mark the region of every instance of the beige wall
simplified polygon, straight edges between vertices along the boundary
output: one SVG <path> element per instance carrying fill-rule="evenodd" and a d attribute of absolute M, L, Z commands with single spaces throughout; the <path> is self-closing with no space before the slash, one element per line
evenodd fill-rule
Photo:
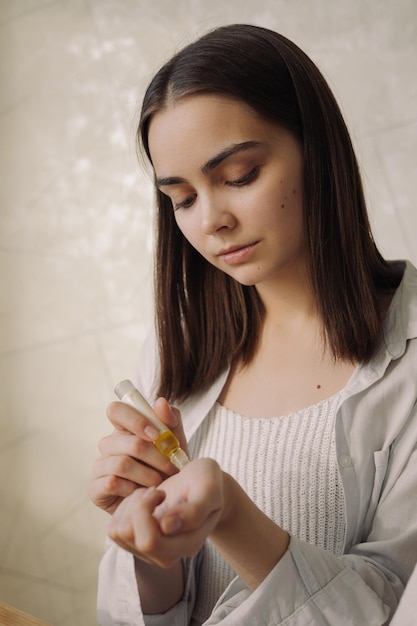
<path fill-rule="evenodd" d="M 363 167 L 376 238 L 387 257 L 408 257 L 417 262 L 417 80 L 417 5 L 415 0 L 227 0 L 0 0 L 0 524 L 0 598 L 59 626 L 89 626 L 95 624 L 96 570 L 104 539 L 106 516 L 90 505 L 85 492 L 98 438 L 110 430 L 104 414 L 115 383 L 132 372 L 139 344 L 151 319 L 150 251 L 152 191 L 136 163 L 134 143 L 134 119 L 142 88 L 161 61 L 193 36 L 216 25 L 233 22 L 249 22 L 271 27 L 294 39 L 321 66 L 344 110 Z"/>

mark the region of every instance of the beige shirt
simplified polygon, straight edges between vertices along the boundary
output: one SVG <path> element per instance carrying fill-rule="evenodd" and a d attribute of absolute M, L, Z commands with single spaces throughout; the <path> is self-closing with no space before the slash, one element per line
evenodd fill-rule
<path fill-rule="evenodd" d="M 381 626 L 390 621 L 417 560 L 417 269 L 407 262 L 402 281 L 394 297 L 385 321 L 383 339 L 372 361 L 358 368 L 344 391 L 335 418 L 335 436 L 337 461 L 346 501 L 346 534 L 342 556 L 335 555 L 292 536 L 287 554 L 253 593 L 236 577 L 226 590 L 205 626 L 253 626 L 258 623 L 267 626 L 304 626 L 308 625 Z M 198 558 L 191 561 L 184 600 L 162 616 L 142 616 L 131 555 L 109 542 L 100 567 L 98 603 L 98 622 L 102 626 L 202 626 L 193 619 Z M 180 406 L 188 439 L 200 427 L 216 401 L 227 377 L 227 370 L 209 390 L 191 398 Z M 152 342 L 145 347 L 137 383 L 145 395 L 152 401 L 155 372 L 155 348 Z"/>
<path fill-rule="evenodd" d="M 416 566 L 403 594 L 398 608 L 391 623 L 391 626 L 415 626 L 417 621 L 417 566 Z"/>

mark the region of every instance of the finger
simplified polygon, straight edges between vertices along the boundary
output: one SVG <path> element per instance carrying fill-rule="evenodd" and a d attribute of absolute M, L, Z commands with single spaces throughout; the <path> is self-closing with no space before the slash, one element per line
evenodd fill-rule
<path fill-rule="evenodd" d="M 224 483 L 223 474 L 219 465 L 211 459 L 202 458 L 193 461 L 189 464 L 177 475 L 167 479 L 160 488 L 168 493 L 163 505 L 156 510 L 161 527 L 165 533 L 177 532 L 179 524 L 176 518 L 180 519 L 182 523 L 182 532 L 192 531 L 206 524 L 210 516 L 221 516 L 224 506 Z"/>
<path fill-rule="evenodd" d="M 157 523 L 152 515 L 153 511 L 165 498 L 165 494 L 161 491 L 156 490 L 153 486 L 147 489 L 138 489 L 129 497 L 123 501 L 113 515 L 112 519 L 108 527 L 108 534 L 110 538 L 123 548 L 146 560 L 152 561 L 151 555 L 155 549 L 158 540 L 161 536 L 161 532 Z"/>
<path fill-rule="evenodd" d="M 101 457 L 96 460 L 93 466 L 93 474 L 95 478 L 108 477 L 113 477 L 126 480 L 131 482 L 137 486 L 156 486 L 160 484 L 164 477 L 158 470 L 149 466 L 139 462 L 128 455 L 110 455 L 112 456 Z"/>
<path fill-rule="evenodd" d="M 174 535 L 187 533 L 191 533 L 197 531 L 209 534 L 214 528 L 221 514 L 221 507 L 212 508 L 208 507 L 205 502 L 203 506 L 194 503 L 184 502 L 178 504 L 162 515 L 159 519 L 160 528 L 165 535 Z"/>
<path fill-rule="evenodd" d="M 165 495 L 161 490 L 150 488 L 146 489 L 138 489 L 121 503 L 113 516 L 108 528 L 109 537 L 124 549 L 130 552 L 143 561 L 165 568 L 173 566 L 182 556 L 194 556 L 201 548 L 208 534 L 208 530 L 213 524 L 210 515 L 205 525 L 192 532 L 169 536 L 163 534 L 154 514 L 156 508 L 163 502 Z"/>
<path fill-rule="evenodd" d="M 175 471 L 169 460 L 161 454 L 151 442 L 145 440 L 138 436 L 116 430 L 110 435 L 101 439 L 99 443 L 99 450 L 103 456 L 128 456 L 154 468 L 164 475 L 171 475 Z"/>
<path fill-rule="evenodd" d="M 191 557 L 197 554 L 204 544 L 207 538 L 216 526 L 219 518 L 218 511 L 214 511 L 207 516 L 202 524 L 198 525 L 191 529 L 186 528 L 187 522 L 181 517 L 165 517 L 160 527 L 162 535 L 159 541 L 159 551 L 154 553 L 154 561 L 163 567 L 168 567 L 172 565 L 181 557 Z"/>
<path fill-rule="evenodd" d="M 155 413 L 160 420 L 172 431 L 179 440 L 181 448 L 186 452 L 188 452 L 188 448 L 186 438 L 184 432 L 180 411 L 174 407 L 170 406 L 165 398 L 158 398 L 155 403 L 154 408 Z"/>
<path fill-rule="evenodd" d="M 107 416 L 117 431 L 125 433 L 130 433 L 139 436 L 144 440 L 152 442 L 156 440 L 160 434 L 156 427 L 140 413 L 131 406 L 121 402 L 112 402 L 107 408 Z M 159 398 L 155 404 L 155 412 L 158 418 L 162 422 L 172 430 L 178 439 L 182 448 L 187 451 L 186 440 L 179 411 L 176 409 L 172 409 L 164 398 Z"/>
<path fill-rule="evenodd" d="M 158 431 L 156 431 L 156 435 L 153 437 L 146 434 L 145 428 L 151 426 L 150 422 L 138 411 L 136 409 L 125 403 L 115 401 L 108 405 L 107 410 L 107 416 L 110 421 L 117 430 L 134 434 L 140 436 L 146 440 L 150 441 L 158 436 Z"/>
<path fill-rule="evenodd" d="M 90 481 L 88 488 L 88 494 L 90 498 L 95 505 L 109 513 L 113 513 L 123 499 L 127 497 L 137 489 L 137 485 L 129 481 L 123 480 L 115 476 L 110 476 L 106 477 L 103 477 Z"/>

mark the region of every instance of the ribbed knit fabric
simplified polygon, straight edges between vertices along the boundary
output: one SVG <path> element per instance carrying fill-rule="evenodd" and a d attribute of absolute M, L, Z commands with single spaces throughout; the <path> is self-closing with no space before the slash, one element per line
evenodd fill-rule
<path fill-rule="evenodd" d="M 342 553 L 345 530 L 345 511 L 344 498 L 337 465 L 334 435 L 334 419 L 340 397 L 340 392 L 330 398 L 293 414 L 270 419 L 246 418 L 216 404 L 190 442 L 190 451 L 193 458 L 208 457 L 215 459 L 223 469 L 236 479 L 254 502 L 264 513 L 292 535 L 338 555 Z M 199 590 L 194 615 L 202 621 L 208 618 L 218 598 L 235 575 L 233 571 L 208 541 L 199 578 Z"/>

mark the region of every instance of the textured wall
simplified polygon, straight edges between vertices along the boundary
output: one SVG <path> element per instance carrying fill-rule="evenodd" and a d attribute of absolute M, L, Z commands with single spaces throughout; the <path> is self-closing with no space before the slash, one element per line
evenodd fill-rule
<path fill-rule="evenodd" d="M 109 431 L 104 412 L 116 381 L 132 372 L 139 343 L 151 318 L 151 191 L 145 174 L 137 167 L 134 144 L 134 124 L 139 96 L 152 73 L 176 48 L 215 25 L 233 22 L 249 22 L 274 28 L 293 39 L 311 55 L 325 73 L 345 113 L 362 164 L 377 242 L 388 257 L 408 257 L 417 262 L 417 212 L 415 207 L 417 160 L 417 5 L 415 0 L 209 0 L 0 0 L 0 287 L 0 598 L 60 626 L 93 626 L 97 564 L 102 548 L 106 517 L 88 502 L 86 488 L 98 438 Z"/>

